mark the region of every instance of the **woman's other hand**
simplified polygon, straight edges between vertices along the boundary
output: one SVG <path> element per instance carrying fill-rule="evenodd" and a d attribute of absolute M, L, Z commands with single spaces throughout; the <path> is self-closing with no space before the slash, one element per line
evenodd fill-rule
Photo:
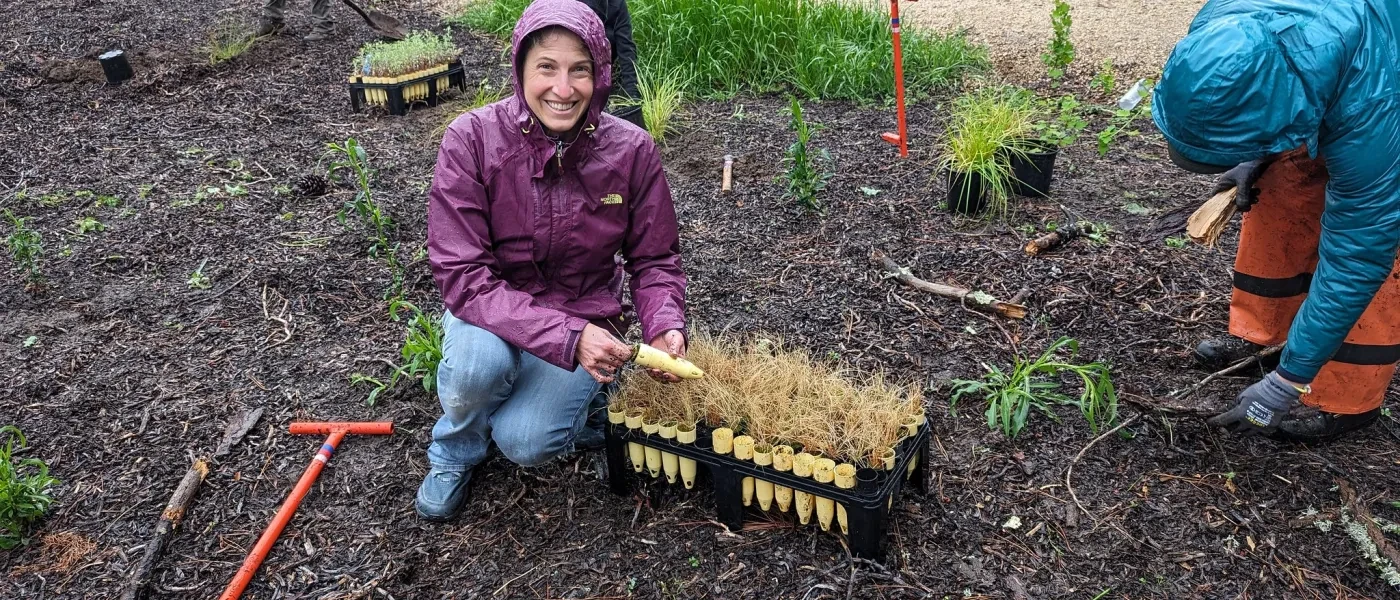
<path fill-rule="evenodd" d="M 675 357 L 684 357 L 686 353 L 685 340 L 684 335 L 678 330 L 669 330 L 655 337 L 649 344 L 654 348 L 667 352 Z M 648 374 L 659 381 L 670 383 L 678 382 L 682 379 L 675 375 L 654 369 L 647 369 Z"/>

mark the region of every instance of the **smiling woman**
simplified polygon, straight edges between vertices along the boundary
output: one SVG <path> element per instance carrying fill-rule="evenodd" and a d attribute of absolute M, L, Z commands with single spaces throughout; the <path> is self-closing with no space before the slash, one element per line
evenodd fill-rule
<path fill-rule="evenodd" d="M 604 398 L 618 368 L 633 357 L 633 349 L 621 341 L 633 320 L 640 324 L 643 341 L 674 356 L 685 354 L 685 289 L 674 206 L 655 143 L 643 129 L 601 111 L 613 83 L 610 50 L 602 22 L 588 6 L 575 0 L 536 0 L 522 15 L 513 33 L 514 95 L 457 117 L 444 134 L 429 200 L 427 250 L 446 309 L 438 388 L 443 414 L 434 428 L 428 455 L 431 468 L 418 493 L 417 512 L 427 520 L 452 518 L 463 505 L 472 468 L 483 459 L 492 440 L 511 461 L 531 467 L 600 441 Z M 630 273 L 637 319 L 623 318 L 622 272 Z M 656 374 L 657 379 L 674 382 L 675 376 Z"/>

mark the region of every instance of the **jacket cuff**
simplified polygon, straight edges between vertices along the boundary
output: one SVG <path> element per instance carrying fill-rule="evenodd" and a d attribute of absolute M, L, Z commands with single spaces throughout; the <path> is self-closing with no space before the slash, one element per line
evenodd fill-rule
<path fill-rule="evenodd" d="M 1281 365 L 1275 369 L 1278 374 L 1288 381 L 1306 385 L 1311 383 L 1314 379 L 1314 376 L 1305 377 L 1288 370 Z"/>
<path fill-rule="evenodd" d="M 569 371 L 573 371 L 578 367 L 577 358 L 577 348 L 582 332 L 589 322 L 584 319 L 570 316 L 566 316 L 564 326 L 567 332 L 562 356 L 557 357 L 554 364 Z"/>

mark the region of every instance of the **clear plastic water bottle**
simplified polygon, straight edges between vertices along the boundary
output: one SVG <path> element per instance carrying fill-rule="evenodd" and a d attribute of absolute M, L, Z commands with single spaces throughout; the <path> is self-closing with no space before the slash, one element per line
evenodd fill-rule
<path fill-rule="evenodd" d="M 1117 105 L 1120 109 L 1130 111 L 1137 107 L 1140 102 L 1148 96 L 1147 84 L 1145 79 L 1140 79 L 1118 100 Z"/>

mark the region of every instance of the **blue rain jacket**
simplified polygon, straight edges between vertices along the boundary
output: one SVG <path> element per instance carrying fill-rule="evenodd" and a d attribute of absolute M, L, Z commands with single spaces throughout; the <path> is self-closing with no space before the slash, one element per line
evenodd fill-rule
<path fill-rule="evenodd" d="M 1333 355 L 1392 269 L 1400 236 L 1400 0 L 1212 0 L 1206 3 L 1170 56 L 1153 97 L 1153 119 L 1171 144 L 1190 160 L 1217 165 L 1234 165 L 1306 145 L 1311 156 L 1323 156 L 1329 173 L 1317 266 L 1309 293 L 1293 322 L 1279 369 L 1285 377 L 1308 383 Z"/>

